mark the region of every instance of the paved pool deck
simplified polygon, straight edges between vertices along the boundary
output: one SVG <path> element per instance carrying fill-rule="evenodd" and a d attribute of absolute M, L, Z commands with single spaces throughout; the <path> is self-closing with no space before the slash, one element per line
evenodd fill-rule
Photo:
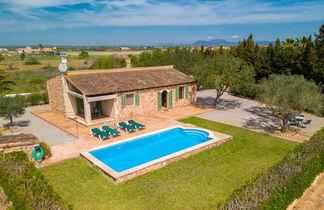
<path fill-rule="evenodd" d="M 89 133 L 90 129 L 97 127 L 98 128 L 104 125 L 112 126 L 118 122 L 114 121 L 112 122 L 99 124 L 87 127 L 50 110 L 51 109 L 37 110 L 33 111 L 33 114 L 67 133 L 76 137 L 77 139 L 72 142 L 68 142 L 52 146 L 53 157 L 45 162 L 45 165 L 51 164 L 57 162 L 75 157 L 79 157 L 80 152 L 84 151 L 97 146 L 103 145 L 140 135 L 177 125 L 188 126 L 177 121 L 179 119 L 181 119 L 212 111 L 212 109 L 200 108 L 192 106 L 188 106 L 180 108 L 175 108 L 169 111 L 162 111 L 157 113 L 153 113 L 141 116 L 135 117 L 134 120 L 147 126 L 146 128 L 136 132 L 127 133 L 123 130 L 120 130 L 122 135 L 101 141 L 96 137 L 90 136 Z M 226 134 L 217 133 L 218 137 L 222 137 Z"/>

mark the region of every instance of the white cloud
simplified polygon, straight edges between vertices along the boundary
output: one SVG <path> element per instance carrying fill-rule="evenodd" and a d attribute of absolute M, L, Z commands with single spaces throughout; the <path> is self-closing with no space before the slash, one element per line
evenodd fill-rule
<path fill-rule="evenodd" d="M 216 1 L 198 1 L 192 0 L 182 1 L 170 1 L 138 0 L 103 0 L 99 1 L 91 0 L 0 0 L 0 4 L 5 5 L 0 11 L 0 18 L 4 27 L 1 31 L 20 30 L 27 30 L 44 29 L 58 27 L 106 26 L 139 26 L 162 25 L 199 25 L 222 24 L 238 24 L 271 23 L 300 22 L 322 20 L 324 19 L 324 3 L 319 1 L 282 5 L 274 3 L 263 3 L 257 0 L 239 1 L 230 0 Z M 70 9 L 66 11 L 62 12 L 44 10 L 43 8 L 47 7 L 66 8 L 69 6 L 81 3 L 87 3 L 91 4 L 93 8 L 87 8 L 75 10 Z M 8 16 L 7 11 L 11 11 L 13 15 Z"/>
<path fill-rule="evenodd" d="M 236 39 L 240 38 L 240 35 L 233 35 L 229 37 L 232 39 Z"/>
<path fill-rule="evenodd" d="M 206 37 L 209 39 L 210 39 L 214 38 L 211 36 Z"/>

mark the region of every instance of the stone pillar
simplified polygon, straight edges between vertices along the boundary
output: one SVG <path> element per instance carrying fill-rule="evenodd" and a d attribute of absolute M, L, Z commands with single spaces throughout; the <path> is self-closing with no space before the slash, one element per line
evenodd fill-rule
<path fill-rule="evenodd" d="M 84 108 L 84 113 L 85 121 L 86 125 L 90 125 L 91 121 L 91 115 L 90 104 L 87 100 L 87 98 L 84 94 L 83 96 Z"/>

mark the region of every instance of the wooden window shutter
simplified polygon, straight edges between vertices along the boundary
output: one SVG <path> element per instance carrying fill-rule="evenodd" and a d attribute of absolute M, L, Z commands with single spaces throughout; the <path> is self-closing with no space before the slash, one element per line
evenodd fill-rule
<path fill-rule="evenodd" d="M 140 105 L 140 98 L 138 93 L 136 93 L 135 96 L 135 105 L 138 106 Z"/>
<path fill-rule="evenodd" d="M 172 103 L 173 96 L 172 91 L 171 89 L 169 92 L 169 109 L 170 107 L 172 110 L 173 105 L 172 107 L 173 103 L 172 105 L 173 101 Z"/>
<path fill-rule="evenodd" d="M 121 102 L 122 108 L 125 108 L 126 106 L 126 97 L 127 96 L 123 95 L 121 97 Z"/>
<path fill-rule="evenodd" d="M 185 99 L 189 99 L 189 87 L 187 86 L 185 86 Z"/>
<path fill-rule="evenodd" d="M 179 87 L 176 87 L 176 101 L 180 100 L 179 99 Z"/>
<path fill-rule="evenodd" d="M 158 111 L 160 111 L 162 106 L 162 96 L 161 92 L 158 92 Z"/>

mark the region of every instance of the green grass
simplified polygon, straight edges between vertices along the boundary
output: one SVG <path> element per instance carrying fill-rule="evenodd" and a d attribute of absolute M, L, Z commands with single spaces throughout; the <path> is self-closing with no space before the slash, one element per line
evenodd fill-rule
<path fill-rule="evenodd" d="M 297 143 L 236 127 L 206 120 L 198 118 L 191 118 L 182 120 L 182 122 L 189 123 L 212 130 L 221 132 L 234 136 L 233 140 L 225 143 L 215 148 L 202 152 L 190 157 L 171 164 L 163 168 L 135 178 L 123 183 L 115 184 L 102 173 L 93 167 L 85 160 L 78 158 L 69 160 L 41 169 L 44 174 L 57 192 L 68 202 L 73 204 L 76 209 L 207 209 L 214 208 L 222 202 L 235 190 L 281 159 L 291 150 L 297 145 Z"/>
<path fill-rule="evenodd" d="M 37 92 L 41 90 L 46 90 L 46 81 L 52 77 L 58 74 L 58 72 L 54 70 L 52 71 L 40 70 L 36 71 L 30 70 L 31 71 L 26 70 L 24 71 L 7 71 L 6 74 L 10 80 L 11 80 L 16 84 L 11 86 L 11 90 L 8 90 L 3 92 L 4 94 L 15 93 L 33 92 Z M 31 80 L 37 78 L 43 81 L 42 83 L 38 85 L 31 83 Z"/>
<path fill-rule="evenodd" d="M 35 56 L 35 58 L 37 58 L 39 60 L 61 60 L 61 56 Z M 20 55 L 16 56 L 4 56 L 4 61 L 21 61 L 21 59 Z"/>

